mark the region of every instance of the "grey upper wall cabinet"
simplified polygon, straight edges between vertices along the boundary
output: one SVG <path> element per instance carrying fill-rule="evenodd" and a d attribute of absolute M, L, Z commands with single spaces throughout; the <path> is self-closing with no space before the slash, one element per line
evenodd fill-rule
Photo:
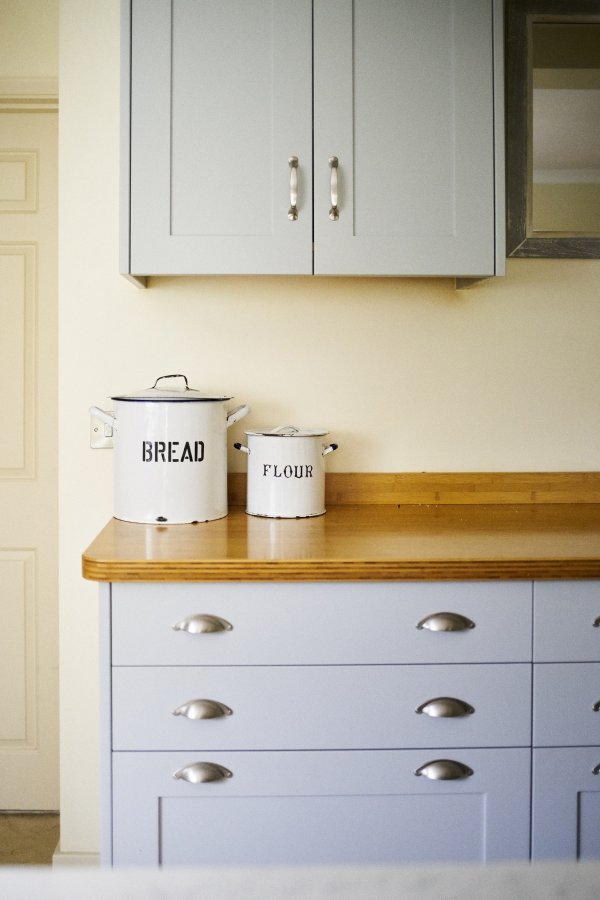
<path fill-rule="evenodd" d="M 122 272 L 132 275 L 263 274 L 484 276 L 504 273 L 504 240 L 502 0 L 219 0 L 124 0 L 123 9 L 123 168 Z"/>

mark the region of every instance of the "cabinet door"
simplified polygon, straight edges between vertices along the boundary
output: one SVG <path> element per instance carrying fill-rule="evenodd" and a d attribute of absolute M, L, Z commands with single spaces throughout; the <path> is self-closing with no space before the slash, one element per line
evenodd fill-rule
<path fill-rule="evenodd" d="M 243 3 L 232 0 L 131 0 L 131 75 L 130 98 L 130 196 L 121 199 L 130 205 L 130 260 L 124 262 L 132 274 L 241 274 L 312 273 L 311 140 L 311 0 L 249 0 Z M 290 204 L 291 157 L 298 157 L 298 219 L 287 218 Z"/>
<path fill-rule="evenodd" d="M 495 204 L 501 202 L 494 189 L 494 143 L 502 140 L 500 120 L 494 121 L 494 63 L 500 63 L 494 47 L 494 10 L 501 26 L 501 4 L 486 0 L 315 0 L 315 153 L 314 160 L 315 274 L 410 275 L 483 275 L 501 271 L 495 260 Z M 330 157 L 337 157 L 339 220 L 330 219 Z"/>
<path fill-rule="evenodd" d="M 115 865 L 163 864 L 168 865 L 308 864 L 483 861 L 528 858 L 529 846 L 530 753 L 525 749 L 498 750 L 337 752 L 223 753 L 197 757 L 189 753 L 113 753 L 113 850 Z M 433 780 L 414 774 L 423 763 L 448 755 L 472 769 L 470 776 L 453 780 Z M 173 773 L 197 761 L 218 763 L 234 774 L 224 780 L 192 784 L 173 778 Z"/>
<path fill-rule="evenodd" d="M 600 748 L 547 748 L 533 750 L 532 858 L 537 859 L 600 859 L 600 773 Z"/>

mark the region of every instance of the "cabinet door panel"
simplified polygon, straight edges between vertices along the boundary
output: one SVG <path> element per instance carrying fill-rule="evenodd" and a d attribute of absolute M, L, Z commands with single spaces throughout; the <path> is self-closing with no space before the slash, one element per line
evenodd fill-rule
<path fill-rule="evenodd" d="M 315 0 L 315 274 L 425 274 L 446 275 L 493 274 L 495 270 L 494 245 L 494 164 L 493 3 L 489 0 L 399 0 L 393 3 L 356 0 Z M 328 157 L 339 157 L 339 221 L 330 220 Z"/>
<path fill-rule="evenodd" d="M 593 771 L 600 763 L 600 748 L 549 748 L 533 750 L 532 855 L 533 859 L 567 859 L 572 860 L 600 858 L 600 776 Z"/>
<path fill-rule="evenodd" d="M 595 625 L 596 621 L 600 622 L 600 581 L 580 580 L 581 581 L 535 582 L 534 590 L 535 631 L 534 636 L 534 661 L 595 661 L 600 659 L 600 624 Z"/>
<path fill-rule="evenodd" d="M 307 0 L 253 0 L 252 4 L 224 0 L 217 4 L 208 0 L 133 0 L 131 62 L 131 272 L 141 274 L 199 274 L 308 273 L 312 271 L 311 143 L 311 3 Z M 290 221 L 290 168 L 287 160 L 294 155 L 299 158 L 298 220 Z"/>
<path fill-rule="evenodd" d="M 300 584 L 295 583 L 209 584 L 116 584 L 112 585 L 113 659 L 114 665 L 263 665 L 393 663 L 523 662 L 531 660 L 531 583 L 450 582 L 429 584 L 389 583 Z M 205 634 L 172 629 L 189 615 L 210 614 L 222 617 L 233 625 L 232 630 Z M 468 617 L 476 626 L 462 631 L 432 631 L 416 625 L 431 614 L 450 611 Z"/>
<path fill-rule="evenodd" d="M 432 758 L 425 751 L 296 753 L 219 753 L 213 760 L 234 773 L 225 781 L 194 784 L 172 778 L 172 773 L 195 760 L 186 753 L 114 753 L 114 864 L 145 864 L 352 863 L 526 859 L 529 846 L 529 754 L 528 750 L 464 750 L 457 758 L 474 771 L 471 777 L 450 781 L 433 781 L 414 775 L 417 768 Z"/>
<path fill-rule="evenodd" d="M 117 667 L 113 669 L 113 747 L 118 750 L 241 749 L 292 749 L 518 746 L 530 746 L 530 665 L 497 665 L 405 666 L 191 667 Z M 474 713 L 447 718 L 431 716 L 415 711 L 423 704 L 441 696 L 469 702 Z M 234 714 L 205 719 L 192 719 L 172 712 L 193 700 L 209 699 L 226 705 Z"/>
<path fill-rule="evenodd" d="M 484 800 L 482 796 L 470 795 L 449 796 L 325 797 L 286 797 L 240 798 L 212 801 L 167 798 L 161 802 L 161 864 L 166 865 L 265 865 L 282 864 L 391 863 L 396 861 L 453 863 L 459 860 L 478 862 L 483 859 L 482 821 Z"/>

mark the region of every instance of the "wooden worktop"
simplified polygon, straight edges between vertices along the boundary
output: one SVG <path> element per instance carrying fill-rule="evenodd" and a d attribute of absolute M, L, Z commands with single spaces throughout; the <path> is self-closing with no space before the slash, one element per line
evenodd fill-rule
<path fill-rule="evenodd" d="M 507 502 L 505 496 L 498 502 L 446 502 L 438 496 L 435 503 L 357 502 L 332 504 L 324 516 L 291 520 L 269 519 L 246 515 L 242 507 L 232 507 L 227 518 L 194 525 L 147 525 L 111 520 L 83 555 L 83 577 L 97 581 L 316 581 L 496 579 L 600 578 L 600 502 L 570 502 L 564 492 L 556 502 Z"/>

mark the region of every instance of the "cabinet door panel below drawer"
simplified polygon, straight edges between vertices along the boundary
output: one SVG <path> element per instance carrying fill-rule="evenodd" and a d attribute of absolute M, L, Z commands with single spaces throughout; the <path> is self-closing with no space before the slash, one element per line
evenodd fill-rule
<path fill-rule="evenodd" d="M 585 747 L 581 748 L 550 748 L 536 749 L 533 754 L 532 859 L 600 860 L 600 776 L 593 771 L 600 765 L 600 748 Z"/>
<path fill-rule="evenodd" d="M 281 864 L 390 863 L 395 861 L 428 862 L 483 861 L 483 801 L 482 795 L 463 794 L 449 800 L 448 796 L 326 797 L 267 797 L 209 801 L 167 798 L 161 803 L 161 861 L 163 865 L 218 864 Z M 248 827 L 252 823 L 261 823 L 259 827 Z"/>
<path fill-rule="evenodd" d="M 522 746 L 530 744 L 530 666 L 523 664 L 504 665 L 400 666 L 228 667 L 120 667 L 113 669 L 113 745 L 115 749 L 305 749 L 460 746 Z M 443 717 L 415 712 L 420 705 L 440 697 L 448 697 L 468 703 L 476 711 L 463 716 Z M 227 705 L 234 713 L 216 718 L 199 719 L 172 712 L 190 701 L 207 699 Z"/>

